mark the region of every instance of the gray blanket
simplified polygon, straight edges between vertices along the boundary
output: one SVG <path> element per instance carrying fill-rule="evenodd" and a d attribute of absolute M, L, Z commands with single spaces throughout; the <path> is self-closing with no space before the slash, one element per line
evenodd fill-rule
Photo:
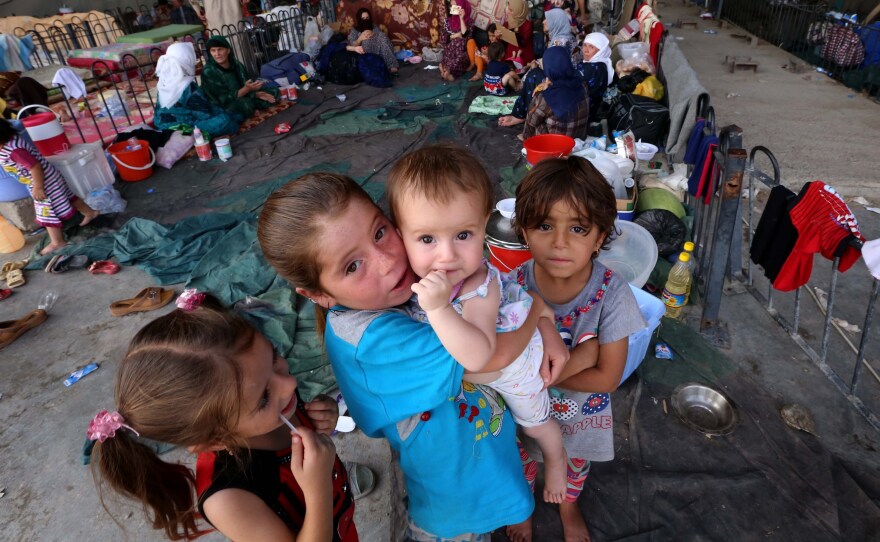
<path fill-rule="evenodd" d="M 684 155 L 688 139 L 695 123 L 697 112 L 697 101 L 700 95 L 708 92 L 701 84 L 696 73 L 691 67 L 675 40 L 667 39 L 663 51 L 661 61 L 668 96 L 670 113 L 670 129 L 666 144 L 666 152 L 671 161 L 680 162 Z"/>

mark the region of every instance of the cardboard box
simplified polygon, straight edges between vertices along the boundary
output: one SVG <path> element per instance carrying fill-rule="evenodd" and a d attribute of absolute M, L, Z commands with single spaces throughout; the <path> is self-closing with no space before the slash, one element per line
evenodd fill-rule
<path fill-rule="evenodd" d="M 636 211 L 636 204 L 638 197 L 638 190 L 635 186 L 631 188 L 627 188 L 628 199 L 616 199 L 617 212 L 619 220 L 629 221 L 633 221 Z"/>

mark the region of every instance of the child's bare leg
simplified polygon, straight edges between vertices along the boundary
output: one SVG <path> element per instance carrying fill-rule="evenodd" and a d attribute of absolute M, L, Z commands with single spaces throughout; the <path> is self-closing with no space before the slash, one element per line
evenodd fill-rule
<path fill-rule="evenodd" d="M 62 230 L 60 227 L 48 227 L 47 225 L 46 230 L 50 239 L 50 243 L 43 248 L 40 253 L 41 255 L 45 255 L 63 247 L 67 244 L 64 238 Z"/>
<path fill-rule="evenodd" d="M 591 540 L 586 522 L 576 502 L 563 501 L 559 505 L 559 509 L 561 520 L 563 526 L 564 542 L 591 542 Z"/>
<path fill-rule="evenodd" d="M 73 205 L 84 217 L 79 226 L 85 226 L 100 214 L 95 210 L 90 207 L 81 199 L 78 198 L 72 202 Z"/>
<path fill-rule="evenodd" d="M 505 532 L 508 538 L 513 542 L 532 542 L 532 516 L 522 522 L 514 525 L 507 526 Z"/>
<path fill-rule="evenodd" d="M 567 488 L 567 457 L 563 445 L 562 436 L 559 426 L 552 418 L 539 425 L 528 427 L 523 427 L 524 432 L 538 443 L 544 458 L 545 474 L 544 501 L 554 503 L 562 503 L 565 497 Z"/>

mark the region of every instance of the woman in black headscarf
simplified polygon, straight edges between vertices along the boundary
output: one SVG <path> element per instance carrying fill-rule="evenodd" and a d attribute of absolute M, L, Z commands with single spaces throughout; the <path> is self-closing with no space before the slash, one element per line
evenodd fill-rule
<path fill-rule="evenodd" d="M 380 56 L 391 73 L 397 73 L 399 64 L 390 41 L 387 35 L 377 28 L 374 24 L 371 13 L 367 8 L 362 8 L 357 11 L 355 25 L 349 33 L 347 50 L 361 54 L 370 53 Z"/>

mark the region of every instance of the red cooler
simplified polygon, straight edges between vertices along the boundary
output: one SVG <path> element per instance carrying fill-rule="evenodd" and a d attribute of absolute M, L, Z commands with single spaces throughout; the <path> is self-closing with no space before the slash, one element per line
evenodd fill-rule
<path fill-rule="evenodd" d="M 62 126 L 55 114 L 48 107 L 37 105 L 23 108 L 22 111 L 32 107 L 40 107 L 48 110 L 45 112 L 33 114 L 23 119 L 22 123 L 38 151 L 45 156 L 50 156 L 66 152 L 71 146 Z"/>

